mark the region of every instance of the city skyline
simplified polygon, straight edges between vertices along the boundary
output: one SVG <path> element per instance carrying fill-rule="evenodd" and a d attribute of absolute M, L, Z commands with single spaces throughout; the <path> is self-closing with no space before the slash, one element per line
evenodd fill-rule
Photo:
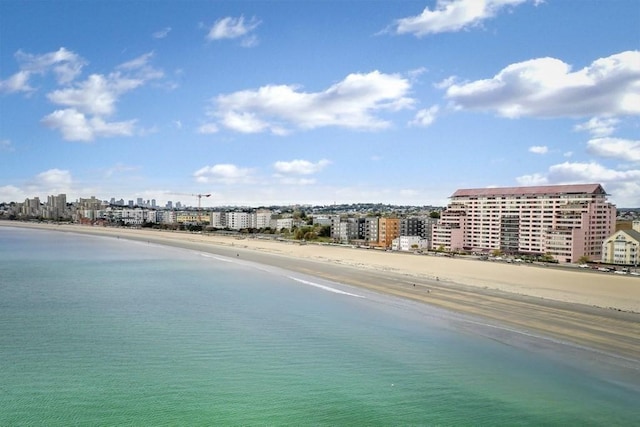
<path fill-rule="evenodd" d="M 640 207 L 640 51 L 640 5 L 635 1 L 598 2 L 541 0 L 357 1 L 264 2 L 258 1 L 44 2 L 0 1 L 0 192 L 0 203 L 64 193 L 71 200 L 93 196 L 103 199 L 174 201 L 197 207 L 197 200 L 188 194 L 213 194 L 202 201 L 202 207 L 370 203 L 445 206 L 456 189 L 588 183 L 600 183 L 618 208 Z"/>

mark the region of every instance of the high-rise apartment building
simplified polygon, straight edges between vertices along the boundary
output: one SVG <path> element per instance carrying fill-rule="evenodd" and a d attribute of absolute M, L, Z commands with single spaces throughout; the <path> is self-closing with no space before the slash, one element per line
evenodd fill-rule
<path fill-rule="evenodd" d="M 20 214 L 24 216 L 33 217 L 39 216 L 41 213 L 41 205 L 39 197 L 35 197 L 31 199 L 26 198 L 22 205 Z"/>
<path fill-rule="evenodd" d="M 592 260 L 600 260 L 602 253 L 602 243 L 615 229 L 616 207 L 608 202 L 605 190 L 598 184 L 471 189 L 457 190 L 451 197 L 451 202 L 442 213 L 439 223 L 432 228 L 432 248 L 474 251 L 499 250 L 511 254 L 550 255 L 559 262 L 577 262 L 580 257 L 585 256 Z"/>
<path fill-rule="evenodd" d="M 43 210 L 43 217 L 49 219 L 59 219 L 64 218 L 69 216 L 67 212 L 66 199 L 66 194 L 60 194 L 56 196 L 52 195 L 47 197 L 47 203 Z"/>

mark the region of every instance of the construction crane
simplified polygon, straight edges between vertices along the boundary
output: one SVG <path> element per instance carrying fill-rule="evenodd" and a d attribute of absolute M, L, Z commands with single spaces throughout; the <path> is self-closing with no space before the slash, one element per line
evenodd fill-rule
<path fill-rule="evenodd" d="M 201 200 L 203 197 L 207 198 L 212 196 L 212 194 L 211 193 L 207 194 L 203 194 L 199 193 L 198 194 L 190 193 L 171 193 L 171 194 L 187 196 L 194 196 L 198 198 L 198 223 L 202 223 L 201 216 Z"/>
<path fill-rule="evenodd" d="M 190 195 L 198 197 L 198 207 L 200 210 L 201 206 L 201 198 L 204 197 L 209 197 L 213 194 L 192 194 Z"/>
<path fill-rule="evenodd" d="M 192 196 L 196 196 L 198 199 L 198 223 L 201 224 L 202 224 L 201 215 L 201 201 L 202 197 L 209 197 L 213 194 L 192 194 Z"/>

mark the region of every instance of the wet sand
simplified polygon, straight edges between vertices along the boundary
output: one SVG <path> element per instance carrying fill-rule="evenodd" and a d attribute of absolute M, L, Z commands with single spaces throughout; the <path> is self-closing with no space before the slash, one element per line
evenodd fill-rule
<path fill-rule="evenodd" d="M 430 256 L 337 246 L 293 243 L 258 239 L 246 239 L 216 235 L 71 225 L 58 225 L 0 222 L 0 226 L 18 226 L 117 237 L 179 247 L 226 256 L 240 257 L 244 260 L 274 266 L 443 308 L 467 315 L 479 316 L 487 321 L 536 335 L 545 336 L 591 348 L 636 364 L 640 361 L 640 277 L 590 271 L 574 268 L 547 267 L 527 264 L 510 264 L 470 259 Z"/>

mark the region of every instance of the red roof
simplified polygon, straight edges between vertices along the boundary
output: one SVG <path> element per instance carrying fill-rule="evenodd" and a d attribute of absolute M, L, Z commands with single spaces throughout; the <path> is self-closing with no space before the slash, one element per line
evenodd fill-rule
<path fill-rule="evenodd" d="M 553 185 L 545 186 L 513 187 L 484 188 L 474 189 L 459 189 L 450 197 L 490 196 L 504 196 L 527 195 L 560 194 L 607 194 L 600 184 L 577 184 L 575 185 Z"/>

